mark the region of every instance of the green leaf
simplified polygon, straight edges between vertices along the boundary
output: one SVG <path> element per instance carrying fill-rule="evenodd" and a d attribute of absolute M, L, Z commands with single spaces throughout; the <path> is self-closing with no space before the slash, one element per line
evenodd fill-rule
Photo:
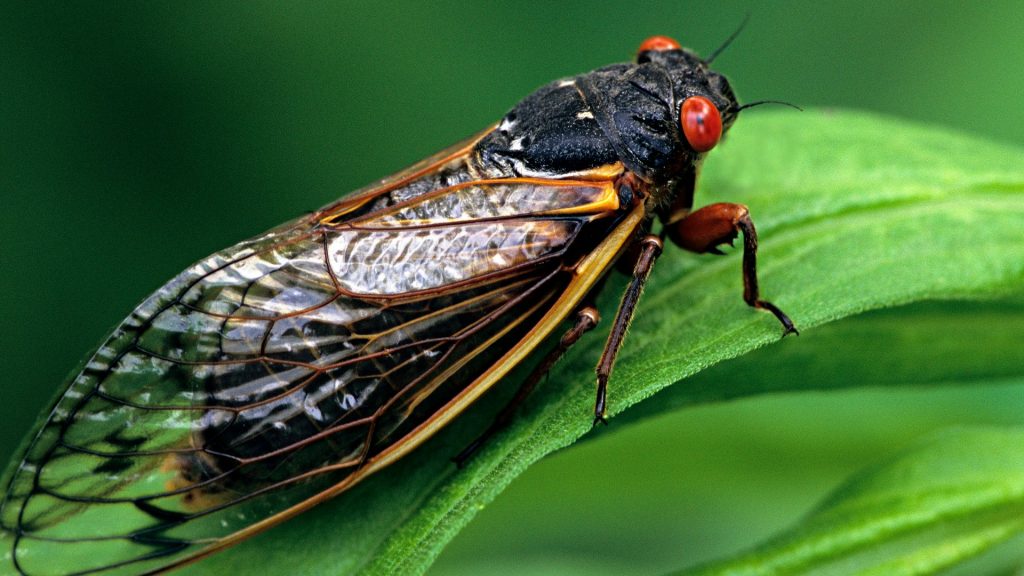
<path fill-rule="evenodd" d="M 790 525 L 843 480 L 868 463 L 887 458 L 921 436 L 952 424 L 1020 425 L 1024 385 L 1020 344 L 1024 329 L 1024 300 L 1019 299 L 966 302 L 926 302 L 870 312 L 829 324 L 707 369 L 630 408 L 599 434 L 614 436 L 533 469 L 447 548 L 435 568 L 437 574 L 538 574 L 584 575 L 657 574 L 726 557 L 765 540 Z M 718 402 L 767 392 L 833 389 L 838 394 L 789 394 L 743 402 Z M 697 404 L 713 404 L 660 419 L 649 416 Z M 1024 547 L 1018 547 L 1016 560 L 1024 563 Z M 963 574 L 992 574 L 977 569 Z"/>
<path fill-rule="evenodd" d="M 1016 545 L 1015 561 L 1021 562 L 1020 546 L 1024 541 L 1024 428 L 950 431 L 924 441 L 881 466 L 869 470 L 848 482 L 792 530 L 757 549 L 729 561 L 682 572 L 680 576 L 796 574 L 847 574 L 891 576 L 930 574 L 971 559 L 990 548 L 1010 542 Z"/>
<path fill-rule="evenodd" d="M 759 271 L 764 295 L 788 312 L 806 336 L 788 339 L 779 349 L 800 358 L 802 342 L 813 338 L 815 326 L 860 312 L 924 300 L 997 297 L 1021 290 L 1024 274 L 1024 154 L 1020 150 L 890 118 L 850 112 L 778 112 L 744 117 L 707 162 L 697 202 L 732 201 L 748 203 L 760 234 Z M 484 427 L 515 385 L 490 396 L 411 455 L 329 503 L 192 568 L 194 573 L 219 574 L 259 566 L 268 573 L 311 574 L 407 574 L 424 572 L 448 541 L 525 468 L 550 452 L 569 445 L 589 431 L 593 399 L 593 368 L 604 339 L 593 333 L 555 369 L 507 431 L 492 441 L 464 470 L 456 471 L 448 460 Z M 709 394 L 709 387 L 673 386 L 667 403 L 642 400 L 715 364 L 780 340 L 780 326 L 770 315 L 747 308 L 741 301 L 739 253 L 723 257 L 692 256 L 669 248 L 658 263 L 610 384 L 611 429 L 627 419 L 616 417 L 635 403 L 643 417 L 687 404 L 766 391 L 870 385 L 877 373 L 862 369 L 860 381 L 821 374 L 821 379 L 733 380 Z M 941 356 L 918 383 L 970 380 L 970 374 L 949 372 L 963 367 Z M 612 282 L 599 303 L 606 319 L 613 315 L 620 283 Z M 1019 377 L 1023 362 L 1002 362 L 1000 369 Z M 928 348 L 928 341 L 907 341 L 906 346 Z"/>
<path fill-rule="evenodd" d="M 1024 336 L 1024 298 L 971 301 L 930 301 L 865 313 L 807 332 L 798 339 L 788 339 L 776 346 L 751 353 L 695 375 L 685 381 L 631 407 L 619 420 L 630 422 L 691 405 L 775 392 L 789 392 L 805 390 L 835 390 L 868 386 L 959 386 L 1024 382 L 1024 353 L 1021 349 L 1021 340 Z"/>

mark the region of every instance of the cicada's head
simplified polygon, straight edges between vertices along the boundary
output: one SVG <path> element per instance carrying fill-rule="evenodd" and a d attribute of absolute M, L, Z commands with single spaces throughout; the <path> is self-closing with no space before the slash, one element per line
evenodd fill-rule
<path fill-rule="evenodd" d="M 706 153 L 714 148 L 735 120 L 740 107 L 726 77 L 709 69 L 708 62 L 667 37 L 655 36 L 641 43 L 635 63 L 617 64 L 551 83 L 524 99 L 503 118 L 498 127 L 477 145 L 482 164 L 499 168 L 506 175 L 558 178 L 577 177 L 618 163 L 648 184 L 655 209 L 662 213 L 681 196 L 691 196 L 696 171 Z"/>
<path fill-rule="evenodd" d="M 629 107 L 629 112 L 614 114 L 614 130 L 623 143 L 622 160 L 629 169 L 649 183 L 653 206 L 666 224 L 678 221 L 688 213 L 693 203 L 693 193 L 697 172 L 705 155 L 716 146 L 734 122 L 741 108 L 727 79 L 721 74 L 709 68 L 709 64 L 721 49 L 705 60 L 667 36 L 654 36 L 644 41 L 638 50 L 637 63 L 629 73 L 628 87 L 617 95 L 616 106 Z"/>
<path fill-rule="evenodd" d="M 613 142 L 618 141 L 621 160 L 629 169 L 649 182 L 660 183 L 677 178 L 679 173 L 695 167 L 707 152 L 714 148 L 735 120 L 739 106 L 731 86 L 724 76 L 708 68 L 708 63 L 670 38 L 657 36 L 645 40 L 639 48 L 636 64 L 624 69 L 618 85 L 599 96 L 611 110 L 609 115 L 610 125 L 603 126 Z"/>

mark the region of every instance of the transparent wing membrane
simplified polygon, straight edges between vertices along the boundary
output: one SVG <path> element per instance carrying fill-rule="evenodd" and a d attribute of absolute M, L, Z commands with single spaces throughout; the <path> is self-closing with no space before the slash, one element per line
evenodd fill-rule
<path fill-rule="evenodd" d="M 585 253 L 581 232 L 589 227 L 609 228 L 609 184 L 515 181 L 451 186 L 410 196 L 391 189 L 357 197 L 214 255 L 189 268 L 146 300 L 116 329 L 69 384 L 8 478 L 0 515 L 0 542 L 10 554 L 8 569 L 22 574 L 137 573 L 169 565 L 348 481 L 377 454 L 406 438 L 532 330 L 571 280 L 565 269 L 570 253 Z M 436 172 L 426 172 L 403 185 L 437 180 Z"/>

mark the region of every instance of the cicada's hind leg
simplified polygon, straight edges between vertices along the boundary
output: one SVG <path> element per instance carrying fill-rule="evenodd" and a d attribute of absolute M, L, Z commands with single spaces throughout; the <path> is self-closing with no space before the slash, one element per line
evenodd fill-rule
<path fill-rule="evenodd" d="M 786 314 L 773 304 L 760 298 L 756 268 L 757 237 L 755 228 L 746 206 L 732 203 L 718 203 L 709 205 L 689 214 L 685 218 L 665 228 L 669 237 L 674 243 L 687 250 L 699 253 L 723 254 L 717 247 L 726 243 L 731 244 L 741 231 L 744 238 L 742 271 L 744 286 L 744 300 L 750 306 L 769 311 L 777 318 L 784 328 L 784 335 L 799 332 Z"/>
<path fill-rule="evenodd" d="M 623 297 L 596 370 L 597 374 L 597 390 L 594 411 L 594 425 L 601 423 L 605 424 L 607 385 L 616 358 L 621 347 L 641 294 L 652 269 L 655 261 L 662 251 L 663 243 L 659 236 L 647 235 L 642 238 L 639 243 L 640 248 L 632 274 L 632 280 Z"/>
<path fill-rule="evenodd" d="M 492 423 L 483 433 L 451 460 L 460 468 L 492 437 L 510 422 L 515 412 L 533 390 L 541 379 L 582 336 L 597 325 L 600 319 L 597 309 L 591 306 L 587 306 L 578 311 L 574 325 L 562 337 L 555 348 L 550 351 L 533 370 L 514 396 L 498 415 Z"/>

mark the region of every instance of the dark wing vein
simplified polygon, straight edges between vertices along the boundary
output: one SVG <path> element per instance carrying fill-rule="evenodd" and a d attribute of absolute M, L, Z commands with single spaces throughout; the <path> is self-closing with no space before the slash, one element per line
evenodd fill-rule
<path fill-rule="evenodd" d="M 487 351 L 508 349 L 525 336 L 569 282 L 562 266 L 580 231 L 596 217 L 578 209 L 606 193 L 606 184 L 546 187 L 535 183 L 458 186 L 417 203 L 404 198 L 397 209 L 385 203 L 372 210 L 361 209 L 359 229 L 338 221 L 302 220 L 214 255 L 185 271 L 140 305 L 114 332 L 71 382 L 11 473 L 0 512 L 0 538 L 9 539 L 13 564 L 21 574 L 84 573 L 150 570 L 188 555 L 345 481 L 368 460 L 416 428 L 490 367 L 494 356 Z M 517 198 L 528 214 L 515 213 L 507 204 Z M 570 215 L 537 215 L 565 208 L 577 210 Z M 529 191 L 543 195 L 544 202 L 525 202 Z M 461 203 L 472 218 L 456 217 Z"/>

